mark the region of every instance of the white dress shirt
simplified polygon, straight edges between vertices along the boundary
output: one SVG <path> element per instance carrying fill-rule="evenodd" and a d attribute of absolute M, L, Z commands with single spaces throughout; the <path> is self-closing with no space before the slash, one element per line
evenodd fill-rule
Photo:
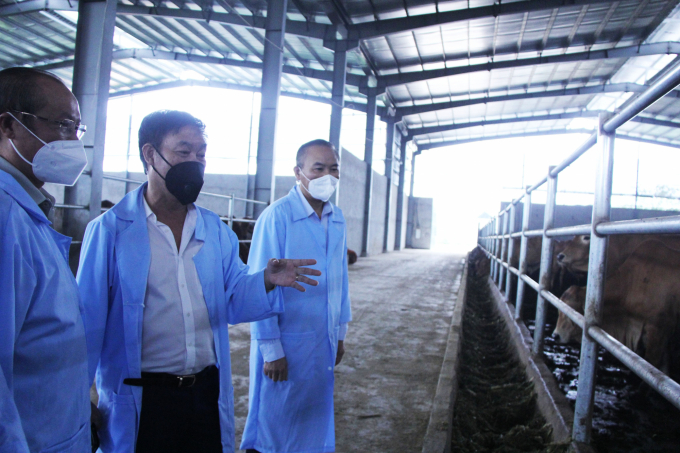
<path fill-rule="evenodd" d="M 144 198 L 151 255 L 143 318 L 141 370 L 145 372 L 162 372 L 180 375 L 193 374 L 208 366 L 216 364 L 216 359 L 213 334 L 205 301 L 193 258 L 201 249 L 203 242 L 196 239 L 194 235 L 197 217 L 196 209 L 193 204 L 188 205 L 187 215 L 184 223 L 179 252 L 171 228 L 159 221 Z"/>
<path fill-rule="evenodd" d="M 327 236 L 328 226 L 328 222 L 330 215 L 333 211 L 333 205 L 329 202 L 325 202 L 323 208 L 321 218 L 318 216 L 302 192 L 301 186 L 297 184 L 296 191 L 300 198 L 309 220 L 323 225 L 326 232 L 326 245 L 328 241 Z M 265 362 L 271 362 L 286 357 L 281 344 L 280 339 L 274 339 L 272 340 L 258 340 L 259 348 Z M 338 340 L 343 342 L 346 336 L 348 325 L 347 323 L 341 323 L 339 327 Z"/>

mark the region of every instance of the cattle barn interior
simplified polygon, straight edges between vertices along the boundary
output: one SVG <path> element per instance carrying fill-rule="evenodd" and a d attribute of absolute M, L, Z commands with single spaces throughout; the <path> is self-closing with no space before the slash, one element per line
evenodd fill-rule
<path fill-rule="evenodd" d="M 617 143 L 632 141 L 680 149 L 680 21 L 679 0 L 194 0 L 94 0 L 0 0 L 0 68 L 28 66 L 51 71 L 66 82 L 80 102 L 88 166 L 74 187 L 45 186 L 58 200 L 54 228 L 73 238 L 70 259 L 75 273 L 85 226 L 146 179 L 142 172 L 105 171 L 104 157 L 117 150 L 107 149 L 108 101 L 186 86 L 260 93 L 251 157 L 246 174 L 208 174 L 198 203 L 216 212 L 238 233 L 246 251 L 253 223 L 266 206 L 287 193 L 295 179 L 274 173 L 281 96 L 330 105 L 329 128 L 318 133 L 340 149 L 343 176 L 333 202 L 343 209 L 347 222 L 348 245 L 360 258 L 349 270 L 356 336 L 348 335 L 348 362 L 337 369 L 336 406 L 337 451 L 440 452 L 462 447 L 456 410 L 460 395 L 471 388 L 459 386 L 460 359 L 471 356 L 458 347 L 478 335 L 466 333 L 465 299 L 491 301 L 511 339 L 513 354 L 533 385 L 530 407 L 550 428 L 537 431 L 550 446 L 566 445 L 578 451 L 620 451 L 597 442 L 597 383 L 603 372 L 598 347 L 658 400 L 659 409 L 680 429 L 680 386 L 641 351 L 632 350 L 604 329 L 607 312 L 607 249 L 623 235 L 680 235 L 680 213 L 612 209 L 612 175 Z M 451 148 L 472 142 L 585 133 L 586 140 L 506 203 L 479 229 L 478 248 L 469 255 L 444 253 L 432 245 L 437 206 L 431 198 L 413 197 L 417 157 L 435 148 Z M 583 330 L 573 384 L 566 398 L 545 364 L 552 306 Z M 589 259 L 574 286 L 583 286 L 585 306 L 579 313 L 556 292 L 557 248 L 585 236 L 589 242 Z M 595 153 L 595 189 L 588 207 L 566 207 L 556 204 L 559 176 L 587 152 Z M 233 353 L 235 383 L 237 422 L 243 424 L 247 407 L 247 356 Z M 364 114 L 362 158 L 347 150 L 343 121 L 350 110 Z M 235 326 L 233 350 L 244 351 L 249 347 L 247 326 Z M 529 293 L 539 295 L 529 316 L 523 302 Z M 635 451 L 668 451 L 647 442 Z M 643 436 L 647 421 L 629 429 Z M 540 205 L 531 200 L 540 190 L 546 194 Z M 634 272 L 629 258 L 619 272 Z M 405 358 L 393 353 L 401 348 L 412 353 Z M 635 249 L 631 256 L 640 261 L 644 252 Z M 414 289 L 425 283 L 425 299 Z M 474 168 L 483 183 L 485 168 Z"/>

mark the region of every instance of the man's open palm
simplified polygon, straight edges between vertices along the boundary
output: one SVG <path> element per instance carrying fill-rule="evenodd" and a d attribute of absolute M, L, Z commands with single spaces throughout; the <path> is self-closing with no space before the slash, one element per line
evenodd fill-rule
<path fill-rule="evenodd" d="M 321 272 L 318 270 L 302 267 L 316 264 L 316 260 L 312 259 L 277 259 L 273 258 L 268 261 L 264 276 L 267 290 L 273 289 L 274 285 L 285 287 L 292 287 L 304 293 L 306 289 L 299 283 L 303 283 L 314 286 L 318 285 L 317 281 L 307 277 L 304 275 L 320 276 Z"/>

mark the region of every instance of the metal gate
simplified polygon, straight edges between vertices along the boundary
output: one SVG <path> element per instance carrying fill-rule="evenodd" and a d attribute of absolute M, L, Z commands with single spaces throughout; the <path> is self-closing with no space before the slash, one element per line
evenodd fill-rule
<path fill-rule="evenodd" d="M 532 352 L 537 355 L 542 354 L 544 345 L 545 301 L 549 302 L 583 329 L 578 387 L 572 436 L 578 442 L 590 442 L 593 409 L 595 376 L 598 343 L 676 407 L 680 410 L 680 385 L 636 354 L 599 327 L 601 318 L 606 266 L 606 253 L 609 235 L 620 234 L 680 233 L 680 216 L 614 222 L 610 220 L 615 136 L 618 128 L 674 89 L 680 82 L 680 64 L 676 64 L 638 97 L 617 113 L 600 117 L 598 129 L 581 146 L 559 165 L 550 167 L 548 174 L 535 184 L 526 188 L 525 193 L 509 205 L 479 231 L 479 245 L 492 260 L 491 279 L 506 295 L 510 294 L 510 271 L 518 277 L 515 319 L 520 320 L 521 307 L 526 285 L 536 291 L 538 295 Z M 584 316 L 571 308 L 551 292 L 551 266 L 554 236 L 591 234 L 587 289 Z M 591 224 L 559 228 L 554 227 L 558 175 L 596 144 L 598 146 L 596 177 Z M 532 192 L 547 183 L 547 191 L 542 230 L 529 230 Z M 539 236 L 543 238 L 541 253 L 539 281 L 535 281 L 526 274 L 527 239 Z M 509 265 L 514 246 L 512 238 L 521 238 L 519 270 Z M 514 231 L 516 207 L 521 201 L 523 205 L 522 231 Z"/>

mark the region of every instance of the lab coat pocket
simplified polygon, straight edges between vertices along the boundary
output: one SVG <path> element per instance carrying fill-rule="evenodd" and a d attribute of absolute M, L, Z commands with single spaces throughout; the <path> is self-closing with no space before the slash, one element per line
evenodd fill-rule
<path fill-rule="evenodd" d="M 90 423 L 88 419 L 88 422 L 82 425 L 74 436 L 51 447 L 41 450 L 40 453 L 64 453 L 88 451 L 91 449 L 90 430 Z"/>
<path fill-rule="evenodd" d="M 134 452 L 136 443 L 137 414 L 133 394 L 118 394 L 112 393 L 110 402 L 103 412 L 104 418 L 104 425 L 100 432 L 101 451 L 105 452 Z"/>
<path fill-rule="evenodd" d="M 309 380 L 314 378 L 315 370 L 313 356 L 316 346 L 317 348 L 316 332 L 312 331 L 311 332 L 293 333 L 281 333 L 281 341 L 284 353 L 286 357 L 288 366 L 288 379 L 293 382 Z"/>

